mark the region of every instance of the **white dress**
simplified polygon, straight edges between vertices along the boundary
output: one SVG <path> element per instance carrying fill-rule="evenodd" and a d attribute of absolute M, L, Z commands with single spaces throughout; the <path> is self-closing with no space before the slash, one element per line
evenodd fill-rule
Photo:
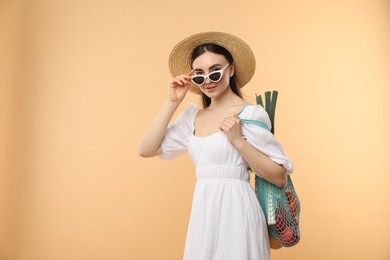
<path fill-rule="evenodd" d="M 191 103 L 177 118 L 175 122 L 169 125 L 168 130 L 163 140 L 161 159 L 174 159 L 187 151 L 196 166 L 197 181 L 195 186 L 191 214 L 187 234 L 184 256 L 183 260 L 270 260 L 270 248 L 265 217 L 255 193 L 249 182 L 248 165 L 228 140 L 225 134 L 221 131 L 205 137 L 198 137 L 194 135 L 194 120 L 199 109 L 195 104 Z M 267 112 L 260 106 L 248 105 L 240 113 L 240 118 L 255 122 L 262 122 L 263 127 L 254 124 L 242 123 L 242 132 L 245 139 L 257 149 L 266 154 L 274 161 L 284 166 L 290 174 L 293 170 L 293 164 L 284 154 L 283 149 L 271 132 L 262 127 L 272 128 Z"/>

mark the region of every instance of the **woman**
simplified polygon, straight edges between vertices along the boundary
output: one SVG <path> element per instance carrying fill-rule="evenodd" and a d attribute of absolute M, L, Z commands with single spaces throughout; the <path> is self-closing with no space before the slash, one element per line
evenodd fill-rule
<path fill-rule="evenodd" d="M 283 186 L 286 182 L 286 176 L 293 171 L 293 164 L 284 154 L 283 149 L 270 132 L 271 126 L 268 115 L 261 106 L 250 105 L 242 99 L 240 90 L 252 77 L 255 67 L 254 55 L 248 45 L 236 36 L 219 32 L 206 32 L 193 35 L 178 43 L 170 54 L 169 63 L 170 70 L 174 78 L 170 84 L 168 99 L 144 136 L 139 147 L 139 154 L 144 157 L 158 156 L 162 159 L 173 159 L 187 151 L 196 165 L 197 184 L 196 183 L 184 255 L 184 260 L 225 260 L 270 259 L 269 242 L 265 218 L 255 193 L 249 182 L 248 166 L 252 168 L 255 173 L 278 186 Z M 169 125 L 172 116 L 188 91 L 202 95 L 204 109 L 199 109 L 195 104 L 191 104 L 179 115 L 174 123 Z"/>

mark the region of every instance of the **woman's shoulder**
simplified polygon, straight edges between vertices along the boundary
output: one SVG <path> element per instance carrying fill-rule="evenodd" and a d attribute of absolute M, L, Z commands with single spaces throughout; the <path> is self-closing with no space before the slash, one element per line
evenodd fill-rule
<path fill-rule="evenodd" d="M 199 111 L 199 107 L 194 103 L 192 102 L 188 104 L 184 109 L 184 110 L 180 112 L 180 115 L 190 115 L 198 112 Z"/>
<path fill-rule="evenodd" d="M 192 112 L 192 113 L 196 112 L 200 110 L 199 108 L 195 103 L 191 102 L 187 105 L 187 106 L 185 110 L 184 109 L 184 113 L 185 111 Z"/>
<path fill-rule="evenodd" d="M 190 123 L 195 116 L 199 110 L 199 108 L 196 104 L 191 102 L 192 103 L 189 103 L 185 109 L 179 114 L 178 118 L 185 118 L 187 122 L 188 120 Z"/>
<path fill-rule="evenodd" d="M 269 116 L 265 109 L 260 105 L 248 104 L 246 104 L 242 109 L 239 114 L 240 119 L 245 119 L 250 120 L 259 121 L 266 124 L 269 129 L 271 128 L 271 124 Z"/>
<path fill-rule="evenodd" d="M 249 116 L 263 116 L 268 115 L 264 108 L 260 105 L 253 104 L 249 103 L 248 103 L 244 105 L 240 111 L 239 114 Z"/>

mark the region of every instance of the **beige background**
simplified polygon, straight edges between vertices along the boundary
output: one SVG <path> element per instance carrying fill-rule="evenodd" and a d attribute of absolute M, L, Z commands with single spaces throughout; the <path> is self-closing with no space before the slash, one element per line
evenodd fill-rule
<path fill-rule="evenodd" d="M 195 178 L 194 167 L 187 156 L 168 162 L 137 157 L 137 146 L 143 132 L 164 102 L 170 77 L 167 66 L 168 55 L 174 44 L 188 35 L 205 30 L 219 30 L 239 35 L 252 47 L 257 59 L 257 70 L 254 78 L 244 90 L 247 102 L 254 102 L 255 93 L 276 89 L 280 92 L 276 116 L 276 135 L 295 164 L 293 179 L 302 203 L 301 227 L 302 239 L 296 247 L 272 251 L 273 259 L 318 260 L 341 259 L 390 260 L 389 156 L 390 152 L 389 96 L 390 92 L 390 2 L 384 0 L 270 1 L 204 1 L 186 2 L 175 0 L 157 1 L 77 0 L 2 0 L 0 4 L 0 125 L 0 260 L 118 260 L 181 259 L 183 252 Z M 198 98 L 189 93 L 180 111 L 190 102 L 198 102 Z"/>

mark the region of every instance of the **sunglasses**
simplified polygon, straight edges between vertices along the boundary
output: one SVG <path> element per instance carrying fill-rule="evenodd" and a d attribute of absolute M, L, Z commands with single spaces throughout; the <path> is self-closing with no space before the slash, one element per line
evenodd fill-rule
<path fill-rule="evenodd" d="M 225 69 L 231 64 L 229 62 L 225 67 L 221 69 L 210 73 L 211 74 L 205 75 L 197 75 L 191 76 L 191 78 L 192 82 L 199 86 L 203 85 L 205 82 L 207 78 L 211 81 L 214 82 L 219 82 L 221 79 Z"/>

